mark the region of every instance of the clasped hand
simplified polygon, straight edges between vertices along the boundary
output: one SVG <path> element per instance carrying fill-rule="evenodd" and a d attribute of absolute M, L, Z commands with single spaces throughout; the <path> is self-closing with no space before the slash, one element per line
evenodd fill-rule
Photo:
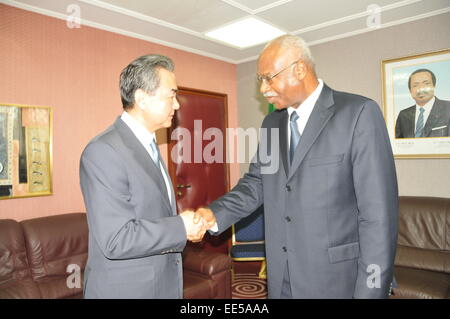
<path fill-rule="evenodd" d="M 216 221 L 214 214 L 210 209 L 206 208 L 199 208 L 196 212 L 189 210 L 184 211 L 179 215 L 181 216 L 185 226 L 187 235 L 187 240 L 194 242 L 200 242 L 202 239 L 206 231 L 210 229 L 215 225 Z"/>

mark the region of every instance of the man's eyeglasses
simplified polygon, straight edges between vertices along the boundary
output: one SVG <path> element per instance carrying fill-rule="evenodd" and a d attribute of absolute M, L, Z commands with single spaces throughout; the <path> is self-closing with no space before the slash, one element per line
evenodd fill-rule
<path fill-rule="evenodd" d="M 301 59 L 298 59 L 286 67 L 275 74 L 273 75 L 257 75 L 257 79 L 259 83 L 262 83 L 264 81 L 269 84 L 271 84 L 274 78 L 297 63 Z"/>

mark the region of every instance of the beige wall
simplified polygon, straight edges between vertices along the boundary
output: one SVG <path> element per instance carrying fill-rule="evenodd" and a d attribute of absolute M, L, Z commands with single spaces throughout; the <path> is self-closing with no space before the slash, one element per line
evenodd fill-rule
<path fill-rule="evenodd" d="M 417 54 L 450 47 L 450 13 L 440 15 L 408 23 L 318 45 L 311 47 L 316 63 L 318 75 L 330 86 L 335 89 L 360 94 L 373 99 L 381 105 L 382 96 L 381 77 L 381 60 Z M 397 159 L 396 163 L 400 195 L 414 195 L 450 197 L 450 159 Z M 237 72 L 238 78 L 238 112 L 239 126 L 244 128 L 253 127 L 259 127 L 267 110 L 267 104 L 257 91 L 255 75 L 257 62 L 253 61 L 238 66 Z M 241 164 L 241 174 L 247 170 L 248 164 Z"/>

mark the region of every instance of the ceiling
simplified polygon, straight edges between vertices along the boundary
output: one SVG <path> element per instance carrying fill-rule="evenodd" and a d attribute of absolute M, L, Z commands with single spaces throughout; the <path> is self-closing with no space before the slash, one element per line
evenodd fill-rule
<path fill-rule="evenodd" d="M 236 64 L 256 59 L 264 44 L 242 49 L 230 46 L 206 37 L 203 33 L 249 16 L 254 16 L 283 30 L 287 33 L 302 36 L 310 45 L 314 45 L 371 31 L 436 15 L 450 12 L 450 0 L 317 0 L 313 1 L 301 0 L 119 0 L 0 0 L 0 2 L 20 8 L 66 20 L 69 14 L 80 13 L 81 27 L 85 25 L 153 42 Z"/>

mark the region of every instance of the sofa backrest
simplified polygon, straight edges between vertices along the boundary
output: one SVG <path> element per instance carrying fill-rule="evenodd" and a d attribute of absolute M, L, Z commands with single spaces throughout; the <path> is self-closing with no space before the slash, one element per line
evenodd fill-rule
<path fill-rule="evenodd" d="M 21 225 L 17 221 L 8 219 L 0 220 L 0 299 L 9 298 L 40 298 L 41 296 L 38 287 L 31 279 L 25 243 Z"/>
<path fill-rule="evenodd" d="M 26 253 L 26 248 L 20 224 L 16 221 L 7 219 L 8 220 L 0 220 L 0 283 L 13 280 L 21 280 L 31 276 L 30 275 Z"/>
<path fill-rule="evenodd" d="M 37 282 L 40 287 L 43 298 L 65 298 L 82 292 L 82 281 L 79 288 L 68 287 L 66 281 L 70 274 L 67 267 L 70 265 L 78 266 L 82 274 L 86 265 L 88 248 L 88 229 L 86 216 L 85 212 L 44 217 L 27 220 L 21 222 L 23 230 L 27 252 L 28 259 L 30 266 L 32 279 Z"/>
<path fill-rule="evenodd" d="M 399 200 L 399 216 L 397 250 L 395 265 L 412 268 L 443 272 L 450 273 L 450 199 L 444 198 L 420 197 L 412 197 L 402 196 Z"/>

